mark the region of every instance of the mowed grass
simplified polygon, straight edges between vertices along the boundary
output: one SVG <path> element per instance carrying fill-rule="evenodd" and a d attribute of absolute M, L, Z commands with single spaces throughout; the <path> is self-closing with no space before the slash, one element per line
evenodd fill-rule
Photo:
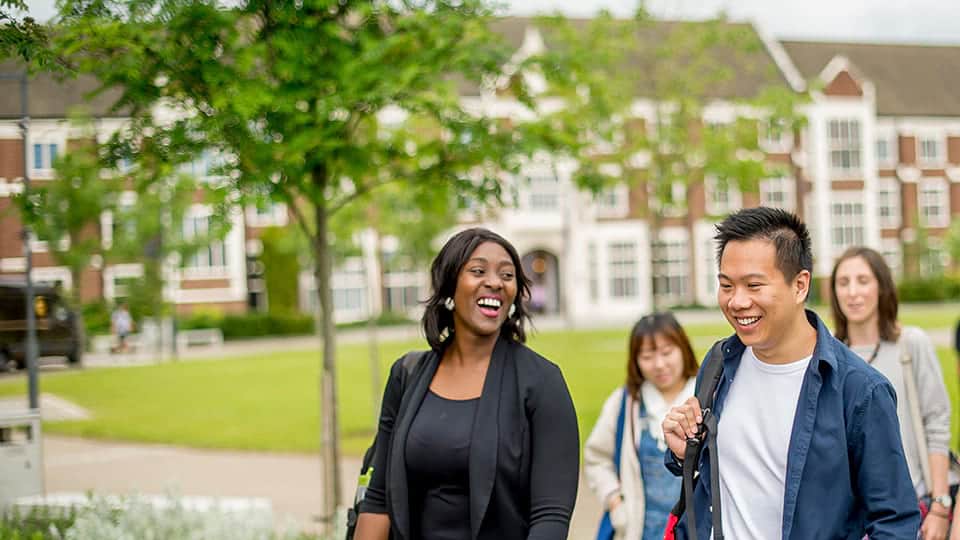
<path fill-rule="evenodd" d="M 41 374 L 40 391 L 55 394 L 89 409 L 94 417 L 89 421 L 45 422 L 46 432 L 87 437 L 172 444 L 199 447 L 311 453 L 319 447 L 318 391 L 320 355 L 316 350 L 144 366 Z M 628 328 L 540 332 L 531 337 L 530 346 L 562 367 L 577 409 L 581 439 L 585 439 L 610 391 L 623 384 Z M 338 391 L 343 452 L 359 456 L 370 443 L 374 424 L 373 397 L 369 369 L 369 350 L 365 343 L 338 347 Z M 728 335 L 730 329 L 721 323 L 686 326 L 699 358 L 717 338 Z M 954 353 L 949 347 L 937 350 L 955 410 L 960 410 L 960 385 Z M 406 351 L 424 347 L 421 341 L 381 343 L 379 357 L 383 381 L 393 361 Z M 25 391 L 23 379 L 0 381 L 0 396 L 22 395 Z M 922 313 L 904 314 L 907 322 L 929 328 Z M 960 413 L 953 418 L 954 448 L 960 434 Z M 945 310 L 937 309 L 938 315 L 946 320 Z"/>

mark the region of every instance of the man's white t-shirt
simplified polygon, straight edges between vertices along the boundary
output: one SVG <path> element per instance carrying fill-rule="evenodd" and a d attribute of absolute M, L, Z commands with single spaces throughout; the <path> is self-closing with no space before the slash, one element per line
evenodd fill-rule
<path fill-rule="evenodd" d="M 723 531 L 726 538 L 768 540 L 781 538 L 785 483 L 789 444 L 803 378 L 811 357 L 787 364 L 776 365 L 764 363 L 754 355 L 752 348 L 748 347 L 743 354 L 722 409 L 717 435 L 718 459 Z"/>

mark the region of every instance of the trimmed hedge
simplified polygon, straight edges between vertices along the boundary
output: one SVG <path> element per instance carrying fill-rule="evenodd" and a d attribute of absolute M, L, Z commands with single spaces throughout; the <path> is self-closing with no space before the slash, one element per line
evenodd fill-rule
<path fill-rule="evenodd" d="M 308 315 L 256 313 L 237 315 L 218 315 L 211 313 L 198 313 L 192 316 L 178 321 L 178 329 L 220 328 L 225 340 L 255 337 L 293 335 L 308 335 L 314 332 L 314 318 Z"/>
<path fill-rule="evenodd" d="M 898 287 L 899 301 L 904 302 L 936 302 L 960 299 L 960 276 L 952 276 L 943 275 L 925 278 L 908 278 L 901 281 Z"/>

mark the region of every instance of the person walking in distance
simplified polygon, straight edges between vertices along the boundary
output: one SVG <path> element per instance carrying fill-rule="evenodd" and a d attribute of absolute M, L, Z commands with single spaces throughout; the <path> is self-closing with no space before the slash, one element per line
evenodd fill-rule
<path fill-rule="evenodd" d="M 813 261 L 809 232 L 801 220 L 786 210 L 760 207 L 737 211 L 717 226 L 719 270 L 718 304 L 735 334 L 722 343 L 718 360 L 724 362 L 711 411 L 702 411 L 696 396 L 669 411 L 662 424 L 668 448 L 664 457 L 667 468 L 679 477 L 688 441 L 703 432 L 705 415 L 716 416 L 716 456 L 706 447 L 699 456 L 699 478 L 692 495 L 697 522 L 688 524 L 689 510 L 675 528 L 676 538 L 717 538 L 771 540 L 863 539 L 915 539 L 920 526 L 920 514 L 902 445 L 896 411 L 896 395 L 889 381 L 835 338 L 815 313 L 804 308 L 810 290 Z M 719 511 L 719 530 L 714 530 L 714 511 Z M 720 497 L 712 492 L 715 483 Z"/>

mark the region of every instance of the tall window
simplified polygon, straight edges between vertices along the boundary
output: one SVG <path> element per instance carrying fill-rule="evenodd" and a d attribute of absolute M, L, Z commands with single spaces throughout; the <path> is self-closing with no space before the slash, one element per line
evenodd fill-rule
<path fill-rule="evenodd" d="M 555 176 L 533 176 L 529 178 L 529 196 L 528 200 L 530 209 L 536 211 L 548 211 L 560 209 L 560 185 Z"/>
<path fill-rule="evenodd" d="M 899 228 L 901 224 L 900 186 L 896 179 L 890 178 L 883 178 L 879 180 L 877 194 L 879 223 L 881 227 L 888 228 Z"/>
<path fill-rule="evenodd" d="M 683 239 L 660 240 L 653 244 L 653 275 L 654 295 L 674 302 L 680 302 L 686 299 L 688 288 L 689 268 L 687 244 Z"/>
<path fill-rule="evenodd" d="M 709 215 L 724 215 L 738 209 L 741 205 L 741 198 L 739 190 L 733 179 L 723 182 L 716 178 L 711 176 L 705 179 L 706 199 L 706 210 Z"/>
<path fill-rule="evenodd" d="M 897 142 L 897 138 L 895 133 L 886 133 L 879 136 L 876 141 L 876 153 L 878 166 L 881 168 L 895 168 L 898 159 Z"/>
<path fill-rule="evenodd" d="M 199 269 L 221 269 L 227 266 L 227 257 L 225 244 L 221 241 L 213 241 L 197 250 L 194 254 L 187 259 L 185 267 Z M 211 217 L 207 215 L 195 215 L 184 219 L 184 233 L 186 240 L 206 238 L 210 232 Z"/>
<path fill-rule="evenodd" d="M 47 143 L 43 144 L 37 143 L 33 145 L 33 169 L 38 170 L 51 170 L 54 162 L 58 155 L 58 144 L 54 143 Z"/>
<path fill-rule="evenodd" d="M 854 176 L 861 173 L 861 133 L 859 121 L 851 119 L 830 120 L 828 131 L 831 170 L 836 174 L 843 176 Z"/>
<path fill-rule="evenodd" d="M 602 191 L 597 195 L 595 201 L 598 215 L 602 217 L 625 217 L 629 212 L 629 188 L 624 184 L 618 184 Z"/>
<path fill-rule="evenodd" d="M 590 242 L 587 247 L 588 257 L 587 255 L 588 273 L 588 283 L 590 299 L 595 303 L 599 298 L 598 262 L 597 257 L 597 247 L 594 242 Z"/>
<path fill-rule="evenodd" d="M 926 227 L 945 227 L 949 225 L 950 219 L 949 196 L 949 187 L 945 179 L 939 178 L 924 178 L 919 182 L 918 201 L 918 206 L 921 224 Z"/>
<path fill-rule="evenodd" d="M 717 274 L 718 272 L 716 254 L 716 244 L 715 240 L 711 238 L 704 240 L 702 253 L 705 271 L 704 291 L 710 295 L 715 295 L 717 291 L 718 279 Z"/>
<path fill-rule="evenodd" d="M 792 211 L 795 207 L 795 186 L 793 178 L 783 177 L 769 178 L 760 181 L 759 188 L 761 205 L 769 207 L 780 208 Z"/>
<path fill-rule="evenodd" d="M 609 254 L 610 294 L 611 298 L 636 298 L 639 294 L 638 263 L 637 243 L 633 242 L 612 242 L 608 247 Z"/>
<path fill-rule="evenodd" d="M 833 252 L 838 255 L 848 247 L 864 244 L 864 207 L 861 195 L 857 193 L 848 197 L 843 197 L 831 203 L 831 233 Z"/>
<path fill-rule="evenodd" d="M 944 142 L 943 138 L 937 135 L 925 134 L 921 134 L 917 139 L 917 155 L 919 164 L 936 165 L 942 165 L 944 161 L 944 155 L 943 146 Z"/>

